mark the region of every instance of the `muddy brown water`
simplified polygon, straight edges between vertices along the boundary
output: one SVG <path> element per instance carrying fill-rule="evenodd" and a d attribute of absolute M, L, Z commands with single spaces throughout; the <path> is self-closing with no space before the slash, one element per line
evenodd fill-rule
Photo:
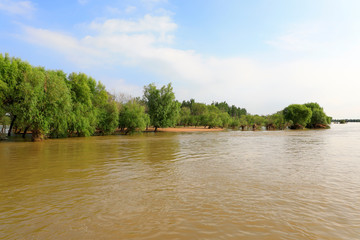
<path fill-rule="evenodd" d="M 360 124 L 332 125 L 331 130 L 307 131 L 268 131 L 248 132 L 236 131 L 197 133 L 152 133 L 141 135 L 79 138 L 48 140 L 40 143 L 24 142 L 0 142 L 0 239 L 196 239 L 359 239 L 360 233 Z"/>

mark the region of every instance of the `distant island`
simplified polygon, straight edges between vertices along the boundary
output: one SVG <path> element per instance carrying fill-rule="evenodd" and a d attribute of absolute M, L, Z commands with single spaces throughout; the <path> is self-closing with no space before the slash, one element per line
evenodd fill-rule
<path fill-rule="evenodd" d="M 21 133 L 24 138 L 27 133 L 31 133 L 33 141 L 40 141 L 47 138 L 55 138 L 79 136 L 104 135 L 117 133 L 128 134 L 137 131 L 143 131 L 152 127 L 155 132 L 162 128 L 179 126 L 196 128 L 217 129 L 228 128 L 246 130 L 256 130 L 265 129 L 269 130 L 329 128 L 332 118 L 326 115 L 322 107 L 317 103 L 293 104 L 273 114 L 264 116 L 249 114 L 245 108 L 230 105 L 226 102 L 214 102 L 210 104 L 200 103 L 192 99 L 180 102 L 176 100 L 171 83 L 158 88 L 153 84 L 145 85 L 143 96 L 133 98 L 107 92 L 104 85 L 83 73 L 75 73 L 67 74 L 60 70 L 47 70 L 42 67 L 35 67 L 20 59 L 0 54 L 0 112 L 1 138 Z"/>

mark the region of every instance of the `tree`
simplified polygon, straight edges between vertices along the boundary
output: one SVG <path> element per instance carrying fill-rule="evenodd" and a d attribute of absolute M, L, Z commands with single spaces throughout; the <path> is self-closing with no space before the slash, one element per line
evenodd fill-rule
<path fill-rule="evenodd" d="M 184 107 L 186 106 L 182 107 L 181 106 L 180 115 L 179 121 L 178 123 L 179 125 L 183 125 L 184 127 L 191 124 L 191 111 L 189 107 Z"/>
<path fill-rule="evenodd" d="M 221 123 L 220 127 L 224 128 L 228 127 L 231 122 L 231 118 L 227 112 L 220 112 L 219 115 L 220 115 Z"/>
<path fill-rule="evenodd" d="M 286 128 L 288 124 L 285 119 L 282 111 L 280 111 L 276 113 L 269 116 L 267 116 L 266 121 L 266 126 L 267 130 L 276 130 L 274 129 L 282 130 Z"/>
<path fill-rule="evenodd" d="M 2 108 L 4 112 L 9 114 L 11 121 L 8 133 L 8 136 L 10 136 L 14 125 L 18 117 L 18 116 L 22 115 L 21 105 L 22 105 L 24 98 L 21 87 L 25 77 L 32 71 L 32 66 L 26 62 L 24 62 L 17 58 L 10 58 L 8 54 L 5 54 L 4 58 L 0 53 L 0 73 L 2 84 L 2 92 L 1 96 L 2 100 Z"/>
<path fill-rule="evenodd" d="M 61 71 L 46 71 L 45 82 L 44 84 L 45 98 L 44 114 L 46 114 L 49 122 L 49 130 L 48 132 L 51 137 L 63 137 L 67 136 L 68 132 L 68 125 L 71 113 L 72 107 L 70 91 L 66 83 L 66 74 Z"/>
<path fill-rule="evenodd" d="M 224 112 L 230 113 L 228 112 L 230 112 L 230 108 L 226 101 L 223 102 L 219 102 L 221 103 L 216 102 L 211 105 L 214 105 L 220 110 Z"/>
<path fill-rule="evenodd" d="M 5 96 L 6 98 L 6 93 L 8 89 L 7 84 L 5 81 L 3 74 L 2 75 L 0 70 L 0 120 L 2 125 L 5 125 L 5 116 L 6 112 L 4 104 Z M 4 61 L 4 58 L 1 53 L 0 56 L 0 69 L 3 65 Z"/>
<path fill-rule="evenodd" d="M 68 84 L 71 92 L 72 106 L 72 111 L 69 123 L 69 128 L 70 134 L 75 133 L 79 136 L 89 136 L 94 134 L 97 123 L 97 118 L 96 110 L 93 104 L 94 97 L 93 95 L 95 91 L 96 81 L 82 73 L 71 73 L 68 78 Z"/>
<path fill-rule="evenodd" d="M 69 91 L 62 75 L 62 72 L 48 71 L 40 67 L 33 68 L 25 74 L 24 78 L 19 87 L 19 95 L 22 96 L 22 101 L 17 116 L 18 116 L 16 125 L 24 131 L 24 136 L 27 130 L 31 128 L 33 141 L 38 141 L 43 139 L 50 134 L 54 136 L 65 136 L 67 132 L 67 123 L 69 114 L 71 109 L 71 105 Z"/>
<path fill-rule="evenodd" d="M 118 125 L 119 115 L 118 107 L 114 99 L 114 97 L 109 94 L 106 90 L 104 85 L 99 81 L 93 89 L 93 85 L 90 89 L 92 89 L 92 103 L 95 109 L 96 120 L 97 120 L 96 124 L 96 128 L 99 133 L 103 135 L 113 133 L 116 129 Z"/>
<path fill-rule="evenodd" d="M 145 107 L 141 105 L 141 104 L 134 100 L 130 100 L 130 101 L 123 105 L 120 111 L 119 118 L 119 126 L 123 129 L 127 128 L 125 134 L 131 133 L 135 131 L 138 129 L 143 130 L 147 126 L 149 121 L 149 117 L 145 112 Z"/>
<path fill-rule="evenodd" d="M 144 87 L 144 99 L 146 103 L 148 112 L 150 119 L 150 124 L 155 127 L 155 133 L 159 127 L 168 127 L 175 126 L 179 115 L 180 108 L 180 104 L 175 99 L 175 95 L 172 87 L 170 82 L 167 86 L 163 86 L 161 89 L 157 89 L 154 84 L 150 84 Z"/>
<path fill-rule="evenodd" d="M 221 115 L 225 112 L 221 112 L 215 105 L 209 105 L 208 104 L 206 113 L 202 115 L 202 125 L 204 126 L 208 126 L 209 130 L 211 128 L 223 126 L 223 121 L 222 116 L 226 122 L 229 119 L 225 119 L 225 117 Z M 226 112 L 225 114 L 227 114 Z"/>
<path fill-rule="evenodd" d="M 241 117 L 239 119 L 239 123 L 242 130 L 246 130 L 244 129 L 249 125 L 247 116 L 249 115 L 241 115 Z"/>
<path fill-rule="evenodd" d="M 332 123 L 329 121 L 329 117 L 325 114 L 322 107 L 317 103 L 306 103 L 305 106 L 311 109 L 312 113 L 311 119 L 309 123 L 307 123 L 306 127 L 309 128 L 328 127 L 328 124 Z"/>
<path fill-rule="evenodd" d="M 239 127 L 240 127 L 240 121 L 238 117 L 232 117 L 230 121 L 230 124 L 229 124 L 231 128 L 235 129 Z"/>
<path fill-rule="evenodd" d="M 98 114 L 98 121 L 97 128 L 101 134 L 109 134 L 113 133 L 116 129 L 118 125 L 119 117 L 119 111 L 116 102 L 111 99 L 109 99 L 102 107 L 99 111 Z"/>
<path fill-rule="evenodd" d="M 303 128 L 309 123 L 311 119 L 312 113 L 311 109 L 305 106 L 306 105 L 296 104 L 292 104 L 287 107 L 283 110 L 284 116 L 286 121 L 291 121 L 291 125 L 290 128 L 293 129 L 298 129 Z"/>

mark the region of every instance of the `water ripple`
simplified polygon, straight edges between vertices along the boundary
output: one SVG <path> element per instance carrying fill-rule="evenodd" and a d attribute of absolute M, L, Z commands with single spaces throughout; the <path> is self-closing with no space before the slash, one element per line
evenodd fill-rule
<path fill-rule="evenodd" d="M 44 143 L 5 143 L 0 145 L 0 239 L 357 239 L 360 234 L 360 214 L 358 210 L 360 195 L 360 153 L 358 149 L 360 142 L 360 125 L 336 125 L 329 131 L 289 131 L 255 132 L 228 131 L 215 133 L 153 134 L 138 136 L 119 136 L 50 140 Z"/>

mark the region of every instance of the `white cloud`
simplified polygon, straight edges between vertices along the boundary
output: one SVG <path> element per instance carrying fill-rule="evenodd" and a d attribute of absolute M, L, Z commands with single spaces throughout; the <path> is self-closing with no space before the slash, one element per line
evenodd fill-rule
<path fill-rule="evenodd" d="M 59 52 L 66 56 L 68 60 L 69 60 L 81 66 L 87 66 L 95 64 L 99 64 L 98 59 L 106 59 L 106 54 L 91 46 L 86 45 L 87 37 L 79 40 L 75 38 L 64 33 L 56 32 L 44 29 L 40 29 L 31 27 L 24 27 L 24 31 L 26 36 L 26 40 L 32 43 L 37 45 L 46 47 Z"/>
<path fill-rule="evenodd" d="M 35 10 L 35 8 L 32 2 L 30 1 L 20 1 L 4 0 L 0 0 L 0 10 L 1 10 L 13 15 L 21 15 L 26 17 L 30 17 L 33 13 Z"/>
<path fill-rule="evenodd" d="M 160 85 L 172 81 L 178 100 L 194 98 L 198 101 L 210 103 L 212 101 L 224 101 L 242 107 L 246 107 L 250 113 L 269 114 L 279 110 L 292 103 L 302 103 L 312 101 L 317 101 L 324 107 L 328 114 L 337 117 L 347 117 L 345 109 L 339 110 L 338 105 L 347 106 L 360 105 L 360 99 L 357 92 L 360 87 L 360 71 L 356 63 L 360 50 L 332 58 L 308 58 L 274 63 L 270 61 L 262 61 L 258 59 L 244 58 L 229 58 L 207 57 L 200 54 L 195 51 L 175 49 L 163 41 L 162 37 L 170 37 L 177 26 L 169 17 L 156 17 L 147 15 L 136 21 L 131 21 L 119 19 L 112 19 L 104 21 L 94 21 L 89 26 L 96 33 L 79 39 L 67 34 L 41 29 L 26 27 L 25 31 L 27 40 L 61 53 L 74 63 L 83 66 L 93 66 L 99 68 L 106 65 L 115 67 L 120 65 L 134 66 L 158 78 Z M 115 78 L 106 80 L 111 84 L 105 84 L 112 89 L 128 91 L 132 96 L 139 96 L 141 88 L 133 84 Z"/>
<path fill-rule="evenodd" d="M 305 24 L 295 25 L 291 26 L 287 32 L 279 36 L 272 40 L 267 41 L 266 43 L 280 49 L 291 51 L 310 51 L 318 48 L 321 43 L 318 41 L 317 36 L 323 34 L 320 24 L 316 24 L 312 23 L 313 24 Z"/>
<path fill-rule="evenodd" d="M 104 34 L 128 33 L 144 32 L 148 32 L 165 33 L 173 31 L 177 28 L 177 25 L 171 21 L 171 19 L 167 16 L 152 16 L 148 14 L 143 18 L 136 21 L 131 21 L 120 19 L 111 19 L 104 21 L 94 21 L 90 24 L 90 28 Z"/>
<path fill-rule="evenodd" d="M 120 97 L 124 99 L 122 100 L 128 100 L 132 98 L 133 97 L 141 96 L 143 92 L 143 87 L 129 83 L 127 83 L 124 79 L 112 78 L 103 79 L 103 81 L 111 83 L 105 87 L 109 88 L 110 93 L 117 97 Z"/>
<path fill-rule="evenodd" d="M 89 1 L 90 0 L 78 0 L 78 3 L 82 5 L 86 5 Z"/>
<path fill-rule="evenodd" d="M 132 13 L 138 9 L 134 6 L 128 6 L 125 10 L 126 13 Z"/>
<path fill-rule="evenodd" d="M 137 9 L 137 7 L 133 6 L 128 6 L 124 9 L 122 9 L 115 7 L 110 6 L 106 6 L 105 9 L 105 11 L 109 14 L 113 16 L 120 16 L 126 14 L 133 14 Z M 99 21 L 98 23 L 100 23 Z"/>

